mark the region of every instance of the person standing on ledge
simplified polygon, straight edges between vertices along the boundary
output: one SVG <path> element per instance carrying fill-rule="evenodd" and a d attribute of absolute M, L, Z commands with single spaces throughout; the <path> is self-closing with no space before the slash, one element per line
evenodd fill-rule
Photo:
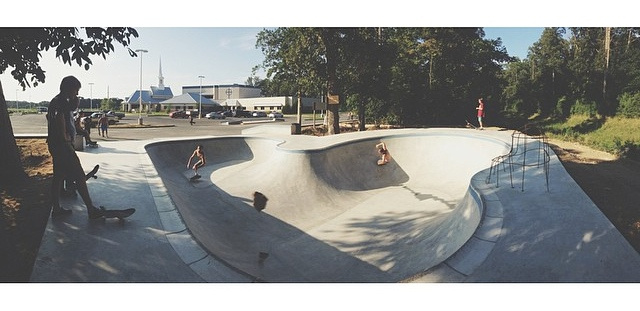
<path fill-rule="evenodd" d="M 479 124 L 479 130 L 483 130 L 483 119 L 485 115 L 484 104 L 485 104 L 483 98 L 479 98 L 478 101 L 478 105 L 476 108 L 477 112 L 477 116 Z"/>

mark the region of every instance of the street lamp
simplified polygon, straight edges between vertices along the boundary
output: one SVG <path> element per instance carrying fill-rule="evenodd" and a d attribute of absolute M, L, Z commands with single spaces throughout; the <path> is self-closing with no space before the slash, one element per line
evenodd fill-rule
<path fill-rule="evenodd" d="M 91 82 L 87 84 L 91 85 L 90 86 L 90 110 L 93 110 L 92 103 L 92 87 L 94 83 Z"/>
<path fill-rule="evenodd" d="M 138 120 L 139 126 L 143 124 L 141 113 L 142 107 L 142 67 L 142 53 L 147 53 L 148 51 L 149 50 L 142 49 L 138 49 L 134 51 L 137 53 L 140 53 L 140 78 L 139 97 L 139 116 Z"/>
<path fill-rule="evenodd" d="M 198 118 L 201 119 L 202 113 L 202 79 L 205 78 L 204 76 L 200 75 L 197 77 L 200 78 L 200 86 L 199 103 Z"/>

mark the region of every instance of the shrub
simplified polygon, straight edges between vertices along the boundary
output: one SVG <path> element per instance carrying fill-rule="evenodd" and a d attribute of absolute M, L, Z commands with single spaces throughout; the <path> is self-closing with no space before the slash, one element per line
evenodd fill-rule
<path fill-rule="evenodd" d="M 620 138 L 616 137 L 614 139 L 614 153 L 621 157 L 626 158 L 637 160 L 640 159 L 640 146 L 634 143 L 633 141 L 629 140 L 622 141 Z"/>
<path fill-rule="evenodd" d="M 617 115 L 631 118 L 640 117 L 640 93 L 623 93 L 619 98 L 619 104 L 617 110 Z"/>
<path fill-rule="evenodd" d="M 593 101 L 589 101 L 582 99 L 583 100 L 579 99 L 571 106 L 570 113 L 573 115 L 585 115 L 592 116 L 596 115 L 597 111 L 597 106 L 595 102 Z"/>

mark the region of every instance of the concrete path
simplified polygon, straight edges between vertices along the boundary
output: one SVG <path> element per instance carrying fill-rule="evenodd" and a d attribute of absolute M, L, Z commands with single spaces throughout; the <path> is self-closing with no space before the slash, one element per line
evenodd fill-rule
<path fill-rule="evenodd" d="M 176 138 L 139 141 L 103 142 L 100 148 L 78 152 L 86 169 L 100 163 L 99 179 L 88 182 L 95 203 L 110 208 L 136 207 L 138 212 L 123 222 L 112 220 L 89 221 L 80 199 L 69 199 L 62 204 L 75 210 L 70 217 L 49 220 L 31 280 L 36 282 L 471 282 L 640 282 L 640 257 L 569 176 L 553 153 L 550 157 L 548 192 L 543 169 L 525 169 L 525 190 L 510 186 L 508 173 L 501 173 L 498 186 L 495 177 L 487 184 L 491 159 L 509 151 L 511 131 L 457 129 L 383 130 L 319 137 L 289 136 L 290 126 L 256 126 L 237 136 Z M 209 162 L 199 173 L 204 177 L 197 182 L 188 182 L 189 171 L 184 164 L 197 144 L 203 144 Z M 376 167 L 375 142 L 385 141 L 394 159 L 386 166 Z M 269 199 L 262 213 L 253 208 L 253 193 L 258 190 Z"/>

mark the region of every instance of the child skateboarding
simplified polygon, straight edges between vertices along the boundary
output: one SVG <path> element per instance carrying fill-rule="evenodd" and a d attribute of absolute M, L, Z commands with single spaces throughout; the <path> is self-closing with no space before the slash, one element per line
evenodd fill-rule
<path fill-rule="evenodd" d="M 187 164 L 187 168 L 192 168 L 194 172 L 194 176 L 190 178 L 193 180 L 198 179 L 202 177 L 198 174 L 198 169 L 206 164 L 206 160 L 202 145 L 197 145 L 196 149 L 194 151 L 190 157 Z M 192 165 L 194 166 L 191 165 L 192 161 L 197 158 L 197 161 Z"/>
<path fill-rule="evenodd" d="M 376 145 L 376 148 L 378 152 L 381 156 L 380 160 L 376 161 L 379 166 L 384 165 L 388 163 L 390 159 L 390 156 L 387 148 L 385 142 L 381 142 Z"/>

